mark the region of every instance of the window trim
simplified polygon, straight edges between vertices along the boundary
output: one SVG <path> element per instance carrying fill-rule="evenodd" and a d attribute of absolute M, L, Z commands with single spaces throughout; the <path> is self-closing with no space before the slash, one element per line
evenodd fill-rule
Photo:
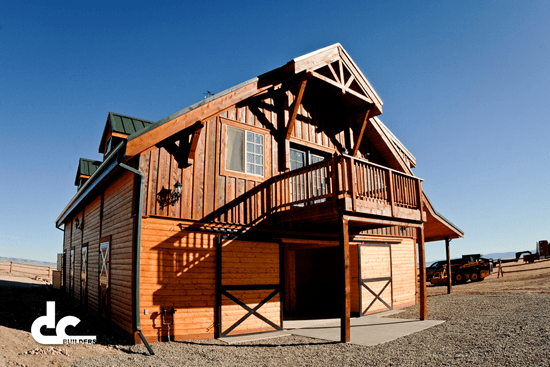
<path fill-rule="evenodd" d="M 219 117 L 221 128 L 221 134 L 220 138 L 221 143 L 220 160 L 220 175 L 223 176 L 235 177 L 255 181 L 262 182 L 271 176 L 271 135 L 269 130 L 253 126 L 234 120 L 228 119 L 223 117 Z M 242 172 L 234 171 L 226 168 L 227 142 L 227 126 L 229 126 L 250 132 L 262 135 L 264 139 L 263 149 L 264 147 L 263 158 L 264 172 L 263 176 Z M 245 148 L 246 146 L 246 132 L 245 134 Z M 245 160 L 245 172 L 246 170 L 246 158 Z"/>

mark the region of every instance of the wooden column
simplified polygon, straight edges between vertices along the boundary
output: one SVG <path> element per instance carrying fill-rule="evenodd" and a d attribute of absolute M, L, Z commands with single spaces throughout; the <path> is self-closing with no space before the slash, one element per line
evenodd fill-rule
<path fill-rule="evenodd" d="M 451 294 L 452 286 L 452 276 L 451 269 L 450 248 L 450 241 L 451 241 L 449 237 L 445 237 L 446 252 L 447 268 L 448 269 L 447 274 L 448 274 L 447 279 L 447 294 Z"/>
<path fill-rule="evenodd" d="M 345 343 L 350 341 L 350 314 L 351 310 L 350 291 L 350 271 L 349 248 L 349 239 L 348 222 L 347 218 L 342 218 L 341 221 L 339 237 L 339 244 L 341 257 L 340 258 L 342 273 L 342 298 L 341 321 L 341 342 Z"/>
<path fill-rule="evenodd" d="M 417 239 L 418 247 L 419 275 L 420 279 L 419 290 L 420 316 L 420 320 L 427 320 L 427 299 L 426 276 L 425 248 L 424 238 L 424 234 L 423 227 L 419 227 L 417 230 Z"/>

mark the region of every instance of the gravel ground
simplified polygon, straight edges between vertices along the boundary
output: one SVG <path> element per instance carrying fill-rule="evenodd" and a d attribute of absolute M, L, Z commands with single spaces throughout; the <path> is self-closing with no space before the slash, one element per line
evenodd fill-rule
<path fill-rule="evenodd" d="M 550 295 L 529 295 L 503 294 L 499 295 L 454 294 L 428 297 L 429 318 L 447 320 L 444 324 L 374 347 L 335 343 L 303 337 L 291 336 L 230 346 L 220 341 L 213 340 L 160 343 L 152 344 L 156 356 L 146 356 L 144 345 L 123 347 L 124 354 L 95 357 L 78 361 L 73 365 L 78 367 L 105 366 L 269 366 L 281 365 L 304 366 L 326 365 L 335 366 L 476 366 L 485 365 L 508 366 L 549 366 L 550 359 Z M 418 305 L 391 317 L 406 318 L 418 318 Z"/>

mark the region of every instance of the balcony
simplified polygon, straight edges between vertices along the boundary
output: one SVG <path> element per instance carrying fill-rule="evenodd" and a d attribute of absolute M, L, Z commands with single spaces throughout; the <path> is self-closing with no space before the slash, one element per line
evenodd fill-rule
<path fill-rule="evenodd" d="M 342 155 L 272 177 L 233 201 L 215 211 L 213 221 L 244 225 L 254 225 L 264 220 L 272 224 L 291 222 L 295 223 L 302 222 L 316 223 L 333 222 L 343 215 L 352 216 L 355 222 L 361 222 L 364 228 L 388 225 L 405 225 L 411 223 L 419 223 L 423 221 L 421 196 L 421 179 L 360 159 Z"/>

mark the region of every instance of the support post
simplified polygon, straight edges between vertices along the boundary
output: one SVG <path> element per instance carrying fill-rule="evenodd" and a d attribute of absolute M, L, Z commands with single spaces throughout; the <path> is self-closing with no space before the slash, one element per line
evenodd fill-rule
<path fill-rule="evenodd" d="M 417 229 L 417 234 L 419 270 L 420 283 L 419 286 L 420 317 L 420 320 L 427 320 L 427 299 L 426 276 L 425 248 L 423 226 L 418 228 Z"/>
<path fill-rule="evenodd" d="M 349 248 L 349 242 L 348 219 L 343 217 L 341 221 L 339 237 L 339 244 L 341 257 L 342 279 L 342 299 L 341 322 L 341 342 L 345 343 L 350 342 L 350 315 L 351 311 L 350 290 L 350 271 Z"/>
<path fill-rule="evenodd" d="M 446 252 L 447 270 L 448 268 L 447 275 L 447 294 L 451 294 L 452 286 L 452 273 L 451 269 L 450 248 L 450 241 L 451 241 L 449 237 L 445 237 Z"/>

